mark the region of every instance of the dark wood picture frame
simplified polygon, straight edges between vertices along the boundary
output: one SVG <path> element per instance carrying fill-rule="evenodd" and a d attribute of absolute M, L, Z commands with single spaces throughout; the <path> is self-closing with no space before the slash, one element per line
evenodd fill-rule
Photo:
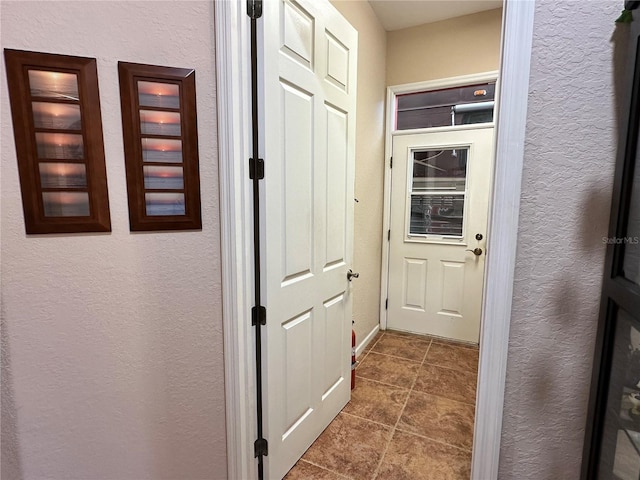
<path fill-rule="evenodd" d="M 189 69 L 118 62 L 119 75 L 130 225 L 130 231 L 177 230 L 202 229 L 201 218 L 195 81 L 195 70 Z"/>
<path fill-rule="evenodd" d="M 4 52 L 25 223 L 26 234 L 94 232 L 107 232 L 111 230 L 96 60 L 91 58 L 6 49 Z"/>

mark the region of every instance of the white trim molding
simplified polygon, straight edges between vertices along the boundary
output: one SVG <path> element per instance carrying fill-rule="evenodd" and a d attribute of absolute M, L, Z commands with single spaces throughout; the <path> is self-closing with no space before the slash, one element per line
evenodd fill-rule
<path fill-rule="evenodd" d="M 528 94 L 535 2 L 531 0 L 506 0 L 503 16 L 499 101 L 496 122 L 496 152 L 492 200 L 488 236 L 485 278 L 491 278 L 491 282 L 486 282 L 483 303 L 483 318 L 489 320 L 483 322 L 480 337 L 479 381 L 477 395 L 471 478 L 475 480 L 497 479 L 498 475 L 505 383 L 517 240 Z"/>
<path fill-rule="evenodd" d="M 489 82 L 497 80 L 500 71 L 490 71 L 484 72 L 432 80 L 428 81 L 411 83 L 391 86 L 388 87 L 395 95 L 443 89 Z"/>
<path fill-rule="evenodd" d="M 250 70 L 249 19 L 245 10 L 245 2 L 229 1 L 216 1 L 215 6 L 215 33 L 216 49 L 218 137 L 220 184 L 224 355 L 225 369 L 227 464 L 227 478 L 240 479 L 258 478 L 253 449 L 256 434 L 256 404 L 254 334 L 251 324 L 250 310 L 253 290 L 251 196 L 248 168 L 250 133 Z"/>
<path fill-rule="evenodd" d="M 364 350 L 375 337 L 380 330 L 379 325 L 376 325 L 357 346 L 356 349 L 356 357 L 359 358 L 361 354 L 362 354 Z"/>

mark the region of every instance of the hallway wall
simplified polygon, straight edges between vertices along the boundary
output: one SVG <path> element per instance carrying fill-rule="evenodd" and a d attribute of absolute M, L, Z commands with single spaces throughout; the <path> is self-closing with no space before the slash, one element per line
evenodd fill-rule
<path fill-rule="evenodd" d="M 499 66 L 502 14 L 502 8 L 491 10 L 414 27 L 387 32 L 387 72 L 386 77 L 387 85 L 397 85 L 497 70 Z"/>
<path fill-rule="evenodd" d="M 536 0 L 518 242 L 507 371 L 499 479 L 570 480 L 579 478 L 605 250 L 602 238 L 606 238 L 617 141 L 617 105 L 620 100 L 619 84 L 623 78 L 625 25 L 614 25 L 622 5 L 615 2 L 590 2 L 587 11 L 579 1 Z"/>
<path fill-rule="evenodd" d="M 226 479 L 226 458 L 222 332 L 214 58 L 213 5 L 210 1 L 169 2 L 151 1 L 102 2 L 2 1 L 1 40 L 3 47 L 97 58 L 112 227 L 110 234 L 25 235 L 4 62 L 0 74 L 2 112 L 1 155 L 2 353 L 2 478 L 8 480 L 35 479 Z M 203 231 L 130 234 L 129 230 L 117 70 L 117 60 L 196 69 Z"/>
<path fill-rule="evenodd" d="M 382 248 L 382 223 L 383 201 L 385 105 L 386 91 L 385 79 L 386 65 L 386 33 L 373 11 L 368 2 L 342 1 L 331 2 L 358 31 L 358 60 L 356 146 L 356 168 L 355 195 L 359 202 L 355 204 L 354 271 L 360 272 L 360 278 L 353 282 L 354 295 L 353 314 L 358 344 L 379 324 L 381 262 Z"/>

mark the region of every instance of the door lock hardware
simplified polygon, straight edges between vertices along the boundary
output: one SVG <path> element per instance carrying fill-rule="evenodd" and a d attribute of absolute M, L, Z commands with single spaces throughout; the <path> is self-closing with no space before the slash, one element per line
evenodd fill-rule
<path fill-rule="evenodd" d="M 478 232 L 475 236 L 475 238 L 477 241 L 481 241 L 483 239 L 483 235 L 479 233 Z"/>
<path fill-rule="evenodd" d="M 481 248 L 477 247 L 473 249 L 468 249 L 465 251 L 469 251 L 473 253 L 474 253 L 474 255 L 478 256 L 482 255 L 483 251 Z"/>
<path fill-rule="evenodd" d="M 359 273 L 354 273 L 350 268 L 347 273 L 347 277 L 348 281 L 352 282 L 352 278 L 359 278 Z"/>

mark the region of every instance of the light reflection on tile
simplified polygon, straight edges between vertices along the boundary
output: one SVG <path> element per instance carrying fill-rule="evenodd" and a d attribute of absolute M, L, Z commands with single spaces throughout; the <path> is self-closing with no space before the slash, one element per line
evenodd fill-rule
<path fill-rule="evenodd" d="M 90 216 L 90 212 L 89 197 L 87 192 L 42 192 L 44 208 L 44 215 L 48 217 Z"/>

